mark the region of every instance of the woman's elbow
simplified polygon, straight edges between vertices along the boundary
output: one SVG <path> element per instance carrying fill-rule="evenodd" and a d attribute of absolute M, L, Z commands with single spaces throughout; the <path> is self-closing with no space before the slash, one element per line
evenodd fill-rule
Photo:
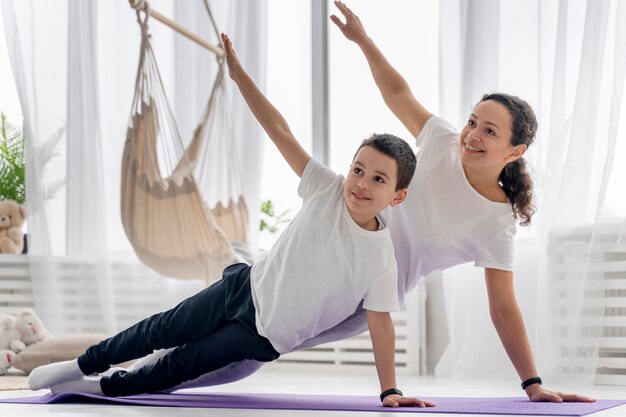
<path fill-rule="evenodd" d="M 498 326 L 498 325 L 510 322 L 510 320 L 515 319 L 520 316 L 519 308 L 515 305 L 503 305 L 499 306 L 490 306 L 490 316 L 492 321 L 494 325 Z"/>

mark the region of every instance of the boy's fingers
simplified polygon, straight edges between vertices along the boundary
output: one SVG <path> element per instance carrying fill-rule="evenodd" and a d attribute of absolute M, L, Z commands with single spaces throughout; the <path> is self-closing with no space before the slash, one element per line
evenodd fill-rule
<path fill-rule="evenodd" d="M 226 34 L 222 34 L 222 39 L 224 46 L 227 51 L 231 52 L 233 48 L 232 47 L 232 43 Z"/>

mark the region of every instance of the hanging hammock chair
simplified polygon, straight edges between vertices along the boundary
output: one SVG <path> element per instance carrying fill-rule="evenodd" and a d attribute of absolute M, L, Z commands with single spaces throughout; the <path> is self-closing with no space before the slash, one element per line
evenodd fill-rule
<path fill-rule="evenodd" d="M 207 106 L 188 146 L 184 147 L 165 93 L 150 40 L 148 29 L 148 9 L 143 19 L 136 13 L 141 29 L 141 49 L 133 102 L 123 155 L 121 193 L 121 217 L 126 234 L 141 262 L 163 275 L 183 279 L 205 279 L 207 284 L 220 279 L 223 269 L 237 259 L 233 246 L 246 248 L 248 218 L 246 204 L 242 194 L 241 173 L 233 138 L 225 86 L 224 59 L 218 59 L 218 70 Z"/>

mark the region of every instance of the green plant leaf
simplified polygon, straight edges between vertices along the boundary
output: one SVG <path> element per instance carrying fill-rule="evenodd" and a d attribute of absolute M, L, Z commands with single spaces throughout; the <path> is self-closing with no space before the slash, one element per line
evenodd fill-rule
<path fill-rule="evenodd" d="M 5 113 L 0 113 L 0 198 L 11 199 L 21 204 L 25 204 L 25 160 L 24 137 L 22 132 L 11 124 L 7 119 Z"/>
<path fill-rule="evenodd" d="M 17 128 L 8 121 L 4 113 L 0 113 L 0 198 L 12 199 L 21 204 L 26 204 L 25 176 L 26 158 L 25 151 L 25 137 L 22 129 Z M 59 155 L 58 147 L 65 132 L 65 127 L 61 127 L 40 144 L 35 144 L 30 157 L 39 169 L 38 173 L 44 200 L 53 198 L 65 184 L 65 179 L 55 181 L 48 185 L 44 184 L 43 178 L 46 164 L 52 159 Z M 34 205 L 31 209 L 37 209 Z"/>
<path fill-rule="evenodd" d="M 287 210 L 283 212 L 279 215 L 276 215 L 272 201 L 268 199 L 269 200 L 262 201 L 261 206 L 261 216 L 259 228 L 260 231 L 266 231 L 273 234 L 279 232 L 279 226 L 291 221 L 291 218 L 287 217 L 291 210 Z"/>

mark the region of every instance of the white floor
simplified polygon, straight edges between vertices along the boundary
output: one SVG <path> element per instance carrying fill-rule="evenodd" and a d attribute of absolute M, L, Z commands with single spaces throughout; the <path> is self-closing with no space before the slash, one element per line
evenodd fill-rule
<path fill-rule="evenodd" d="M 117 417 L 136 416 L 162 417 L 174 415 L 184 417 L 220 416 L 229 417 L 251 416 L 256 417 L 317 416 L 387 417 L 416 415 L 403 413 L 303 411 L 212 409 L 149 407 L 110 405 L 86 405 L 72 404 L 36 405 L 0 404 L 0 417 L 33 417 L 37 416 L 92 417 L 110 415 Z M 267 367 L 247 379 L 228 385 L 202 389 L 215 392 L 251 392 L 274 393 L 335 394 L 369 395 L 376 394 L 378 390 L 376 377 L 372 375 L 356 374 L 339 374 L 281 371 Z M 480 380 L 451 380 L 432 377 L 401 377 L 397 379 L 405 393 L 414 396 L 440 396 L 501 397 L 519 396 L 523 394 L 516 381 Z M 548 387 L 551 389 L 582 394 L 601 399 L 626 399 L 626 388 L 607 386 L 573 387 L 561 385 Z M 626 405 L 592 414 L 593 417 L 626 417 Z M 2 391 L 0 398 L 40 395 L 47 391 L 32 392 L 28 391 Z M 429 414 L 429 416 L 460 416 L 457 414 Z"/>

